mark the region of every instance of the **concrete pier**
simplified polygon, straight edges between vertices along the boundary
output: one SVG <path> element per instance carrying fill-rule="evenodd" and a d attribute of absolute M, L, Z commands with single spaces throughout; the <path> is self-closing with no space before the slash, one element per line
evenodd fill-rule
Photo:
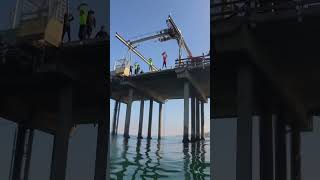
<path fill-rule="evenodd" d="M 184 142 L 189 142 L 188 132 L 189 128 L 189 103 L 190 91 L 190 87 L 189 82 L 185 81 L 184 84 L 184 120 L 183 137 L 183 142 L 186 143 Z"/>
<path fill-rule="evenodd" d="M 21 175 L 23 162 L 24 148 L 25 144 L 26 128 L 21 124 L 19 124 L 18 127 L 18 132 L 17 132 L 14 157 L 14 161 L 12 175 L 12 180 L 19 180 L 21 179 Z"/>
<path fill-rule="evenodd" d="M 162 123 L 163 109 L 162 108 L 163 104 L 161 103 L 159 103 L 159 115 L 158 130 L 158 139 L 161 139 Z"/>
<path fill-rule="evenodd" d="M 125 127 L 124 132 L 124 136 L 125 138 L 129 138 L 130 137 L 129 135 L 130 123 L 131 113 L 132 103 L 133 93 L 133 89 L 130 89 L 129 91 L 128 100 L 126 112 Z"/>
<path fill-rule="evenodd" d="M 153 100 L 150 100 L 149 111 L 149 116 L 148 129 L 148 133 L 147 138 L 150 139 L 151 139 L 152 124 L 152 120 L 153 114 L 152 116 L 153 112 Z"/>
<path fill-rule="evenodd" d="M 25 155 L 25 159 L 24 170 L 23 180 L 28 180 L 29 178 L 30 165 L 31 159 L 32 150 L 34 134 L 34 130 L 33 129 L 29 129 L 28 133 L 29 132 L 28 138 L 27 142 L 28 141 L 27 147 Z"/>
<path fill-rule="evenodd" d="M 237 142 L 236 163 L 236 180 L 252 180 L 252 125 L 253 103 L 253 76 L 251 67 L 244 66 L 239 69 L 237 77 L 238 78 L 237 83 L 237 109 L 238 113 L 237 126 Z"/>
<path fill-rule="evenodd" d="M 203 140 L 205 140 L 204 135 L 204 102 L 202 101 L 200 101 L 201 105 L 200 110 L 201 108 L 201 135 L 200 139 Z"/>
<path fill-rule="evenodd" d="M 195 103 L 196 109 L 196 119 L 195 117 L 196 127 L 195 125 L 196 129 L 196 141 L 200 140 L 200 109 L 199 104 L 200 106 L 199 102 L 199 98 L 196 98 L 196 105 Z"/>
<path fill-rule="evenodd" d="M 115 101 L 114 111 L 113 116 L 113 120 L 112 131 L 112 135 L 115 135 L 116 131 L 116 125 L 117 121 L 116 123 L 118 112 L 117 114 L 119 102 L 117 101 Z"/>
<path fill-rule="evenodd" d="M 140 105 L 140 109 L 139 122 L 138 137 L 140 139 L 144 138 L 142 136 L 143 121 L 144 109 L 144 100 L 141 100 Z"/>
<path fill-rule="evenodd" d="M 195 120 L 195 97 L 191 97 L 191 140 L 193 143 L 196 139 L 196 135 Z"/>
<path fill-rule="evenodd" d="M 69 133 L 73 123 L 72 118 L 72 87 L 70 86 L 66 86 L 68 87 L 65 87 L 60 90 L 59 107 L 59 111 L 58 115 L 59 117 L 58 121 L 58 125 L 54 139 L 52 159 L 51 175 L 50 180 L 64 180 L 66 175 L 67 159 L 69 139 Z"/>
<path fill-rule="evenodd" d="M 275 180 L 280 180 L 287 179 L 287 169 L 286 142 L 286 133 L 285 118 L 284 120 L 282 114 L 279 114 L 276 119 L 275 141 Z"/>

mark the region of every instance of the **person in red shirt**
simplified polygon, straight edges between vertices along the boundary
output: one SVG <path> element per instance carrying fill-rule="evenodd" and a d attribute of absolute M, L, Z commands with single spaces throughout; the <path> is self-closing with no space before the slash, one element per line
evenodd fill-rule
<path fill-rule="evenodd" d="M 162 68 L 165 68 L 163 67 L 167 68 L 166 63 L 167 56 L 166 52 L 163 52 L 162 54 L 163 60 L 163 64 Z"/>

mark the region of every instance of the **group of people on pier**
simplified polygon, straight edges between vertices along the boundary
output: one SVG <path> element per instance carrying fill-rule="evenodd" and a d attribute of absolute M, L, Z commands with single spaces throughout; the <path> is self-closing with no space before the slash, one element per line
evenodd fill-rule
<path fill-rule="evenodd" d="M 96 13 L 92 10 L 87 11 L 87 7 L 88 5 L 84 3 L 83 3 L 78 6 L 79 16 L 79 27 L 78 36 L 80 41 L 91 38 L 93 32 L 96 27 L 96 19 L 94 15 Z M 73 15 L 67 11 L 64 16 L 63 30 L 62 37 L 62 42 L 66 33 L 68 36 L 68 40 L 70 43 L 71 39 L 71 23 L 74 19 Z M 101 26 L 100 31 L 96 34 L 95 38 L 98 39 L 106 39 L 108 35 L 106 31 L 104 26 Z"/>

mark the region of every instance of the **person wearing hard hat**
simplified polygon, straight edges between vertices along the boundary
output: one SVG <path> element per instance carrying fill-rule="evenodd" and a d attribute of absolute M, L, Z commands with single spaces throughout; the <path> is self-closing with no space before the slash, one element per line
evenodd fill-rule
<path fill-rule="evenodd" d="M 149 65 L 149 71 L 152 71 L 153 70 L 152 65 L 153 67 L 153 63 L 152 58 L 150 58 L 148 59 Z"/>
<path fill-rule="evenodd" d="M 134 68 L 134 73 L 135 75 L 138 74 L 138 64 L 139 63 L 135 62 L 134 66 L 135 70 Z"/>
<path fill-rule="evenodd" d="M 79 33 L 78 35 L 80 40 L 82 40 L 86 39 L 87 31 L 87 13 L 88 15 L 86 8 L 84 8 L 88 5 L 83 3 L 81 4 L 80 4 L 78 8 L 79 10 L 79 21 L 80 25 L 79 29 Z"/>

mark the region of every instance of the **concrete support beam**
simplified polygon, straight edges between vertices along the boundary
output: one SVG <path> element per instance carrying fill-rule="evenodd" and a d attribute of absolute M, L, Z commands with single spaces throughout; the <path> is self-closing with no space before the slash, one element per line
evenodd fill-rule
<path fill-rule="evenodd" d="M 184 122 L 183 137 L 183 141 L 184 143 L 189 142 L 188 132 L 189 130 L 189 104 L 190 90 L 190 86 L 188 81 L 185 81 L 184 84 Z"/>
<path fill-rule="evenodd" d="M 293 128 L 292 127 L 291 136 L 291 174 L 292 180 L 301 180 L 301 144 L 301 140 L 300 133 L 297 129 Z"/>
<path fill-rule="evenodd" d="M 164 104 L 160 103 L 159 104 L 159 115 L 158 130 L 158 139 L 161 139 L 161 135 L 162 125 L 162 120 L 163 112 L 162 105 Z"/>
<path fill-rule="evenodd" d="M 117 114 L 118 108 L 118 106 L 119 102 L 117 101 L 116 100 L 115 104 L 113 118 L 112 133 L 112 135 L 115 135 L 116 131 L 116 123 L 118 112 Z"/>
<path fill-rule="evenodd" d="M 191 97 L 191 140 L 193 143 L 196 139 L 196 135 L 195 120 L 195 97 Z"/>
<path fill-rule="evenodd" d="M 196 139 L 197 141 L 200 140 L 200 113 L 199 100 L 200 99 L 196 98 L 196 105 L 195 103 L 196 107 L 196 119 L 195 117 L 196 127 L 195 125 L 196 129 Z"/>
<path fill-rule="evenodd" d="M 107 116 L 107 108 L 105 107 L 106 108 L 102 108 L 100 117 L 98 121 L 98 126 L 97 141 L 96 152 L 95 169 L 95 173 L 94 180 L 105 180 L 107 176 L 108 177 L 109 177 L 109 173 L 107 173 L 109 167 L 108 166 L 109 146 L 110 123 L 110 121 L 108 117 Z"/>
<path fill-rule="evenodd" d="M 240 67 L 238 74 L 237 91 L 238 89 L 237 96 L 237 113 L 238 117 L 237 122 L 237 138 L 236 169 L 236 180 L 252 180 L 252 125 L 253 103 L 253 76 L 251 67 Z"/>
<path fill-rule="evenodd" d="M 148 129 L 148 133 L 147 138 L 150 139 L 151 139 L 151 135 L 152 125 L 152 120 L 153 106 L 153 100 L 150 100 L 149 112 L 149 116 Z"/>
<path fill-rule="evenodd" d="M 203 101 L 199 102 L 201 103 L 201 135 L 200 139 L 203 140 L 205 140 L 204 135 L 204 102 Z"/>
<path fill-rule="evenodd" d="M 125 138 L 129 138 L 130 137 L 129 134 L 130 124 L 131 112 L 133 97 L 133 89 L 130 89 L 129 92 L 128 98 L 128 102 L 126 112 L 125 126 L 124 131 L 124 136 Z"/>
<path fill-rule="evenodd" d="M 23 180 L 28 180 L 29 178 L 29 174 L 31 158 L 32 150 L 33 143 L 34 131 L 33 129 L 29 129 L 29 131 L 28 141 L 25 157 L 26 157 L 25 161 L 24 172 L 24 176 Z"/>
<path fill-rule="evenodd" d="M 143 122 L 144 108 L 144 100 L 141 100 L 140 105 L 140 109 L 139 124 L 138 135 L 138 139 L 142 139 L 143 138 L 142 135 Z"/>
<path fill-rule="evenodd" d="M 116 134 L 118 134 L 118 129 L 119 119 L 121 107 L 121 102 L 119 101 L 117 113 L 117 117 L 116 126 Z"/>
<path fill-rule="evenodd" d="M 14 159 L 12 175 L 12 180 L 20 180 L 21 178 L 22 167 L 23 161 L 24 149 L 25 143 L 26 129 L 23 125 L 19 124 L 18 125 L 18 132 L 17 132 L 15 148 L 14 155 Z"/>
<path fill-rule="evenodd" d="M 273 167 L 273 125 L 272 112 L 266 110 L 266 107 L 264 107 L 262 112 L 261 113 L 259 125 L 260 139 L 260 180 L 272 180 L 274 179 L 273 174 L 274 174 Z"/>
<path fill-rule="evenodd" d="M 177 76 L 177 78 L 183 78 L 187 80 L 188 82 L 189 80 L 189 82 L 199 95 L 199 98 L 205 102 L 207 102 L 207 100 L 206 96 L 204 92 L 200 87 L 201 87 L 198 83 L 198 81 L 192 77 L 192 76 L 186 68 L 180 68 L 182 69 L 178 69 L 176 70 Z"/>
<path fill-rule="evenodd" d="M 146 86 L 132 82 L 123 82 L 120 84 L 125 85 L 126 85 L 130 86 L 136 90 L 149 97 L 159 103 L 163 103 L 165 102 L 165 98 L 164 98 L 159 94 L 155 92 L 151 89 L 148 89 Z"/>
<path fill-rule="evenodd" d="M 58 121 L 56 133 L 54 136 L 53 151 L 51 169 L 51 175 L 50 180 L 65 180 L 67 163 L 67 159 L 69 139 L 69 133 L 73 123 L 72 118 L 72 89 L 71 85 L 66 87 L 62 88 L 60 92 L 59 102 L 59 106 Z"/>
<path fill-rule="evenodd" d="M 276 148 L 275 155 L 275 180 L 282 180 L 287 179 L 287 165 L 286 160 L 287 162 L 286 153 L 286 132 L 285 119 L 283 119 L 283 116 L 279 115 L 276 120 L 275 142 L 275 150 Z"/>

